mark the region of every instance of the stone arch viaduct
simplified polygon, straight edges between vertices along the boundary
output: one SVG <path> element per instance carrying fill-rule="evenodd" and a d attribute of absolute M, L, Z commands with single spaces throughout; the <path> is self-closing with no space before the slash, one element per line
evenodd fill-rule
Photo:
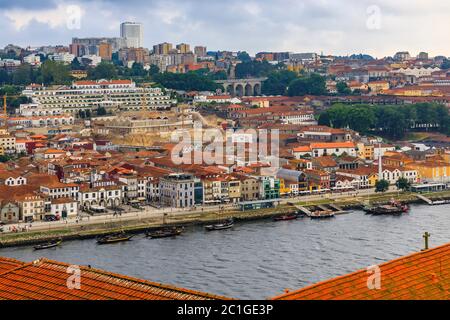
<path fill-rule="evenodd" d="M 257 96 L 261 95 L 261 91 L 262 83 L 268 78 L 252 78 L 250 79 L 238 79 L 220 80 L 214 81 L 219 84 L 222 84 L 226 92 L 233 96 L 241 97 L 244 96 Z"/>

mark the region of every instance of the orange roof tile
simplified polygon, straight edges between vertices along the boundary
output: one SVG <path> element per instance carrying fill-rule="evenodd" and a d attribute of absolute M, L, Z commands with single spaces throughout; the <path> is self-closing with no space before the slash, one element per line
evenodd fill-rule
<path fill-rule="evenodd" d="M 293 152 L 311 152 L 311 148 L 308 146 L 300 146 L 295 148 L 294 147 Z"/>
<path fill-rule="evenodd" d="M 310 145 L 311 149 L 320 149 L 339 148 L 355 148 L 355 144 L 352 142 L 339 142 L 337 143 L 311 143 Z"/>
<path fill-rule="evenodd" d="M 9 263 L 6 259 L 0 258 L 0 267 L 5 264 L 5 272 L 0 273 L 0 299 L 17 300 L 209 300 L 216 299 L 223 300 L 229 298 L 170 286 L 108 272 L 83 266 L 79 266 L 81 273 L 80 289 L 69 289 L 67 285 L 69 264 L 43 259 L 38 260 L 32 263 L 25 263 L 17 262 L 16 266 L 13 262 Z"/>
<path fill-rule="evenodd" d="M 450 295 L 450 243 L 436 248 L 411 254 L 379 265 L 381 277 L 381 289 L 368 289 L 368 277 L 374 274 L 365 270 L 360 270 L 353 273 L 318 283 L 302 289 L 284 294 L 273 298 L 275 300 L 450 300 Z"/>
<path fill-rule="evenodd" d="M 2 257 L 0 257 L 0 275 L 11 270 L 21 266 L 24 264 L 23 262 L 13 259 Z"/>

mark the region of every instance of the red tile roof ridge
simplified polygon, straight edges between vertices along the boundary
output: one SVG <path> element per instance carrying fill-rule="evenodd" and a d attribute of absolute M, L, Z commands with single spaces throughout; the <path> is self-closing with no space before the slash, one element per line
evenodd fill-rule
<path fill-rule="evenodd" d="M 435 256 L 438 255 L 438 256 L 443 255 L 442 250 L 449 251 L 447 254 L 448 259 L 450 259 L 450 243 L 423 251 L 411 253 L 411 254 L 397 258 L 393 260 L 385 262 L 381 264 L 377 265 L 380 269 L 387 266 L 387 269 L 383 270 L 383 274 L 396 267 L 398 267 L 398 264 L 407 262 L 413 257 L 417 257 L 421 260 L 425 259 L 426 261 Z M 363 273 L 367 276 L 367 269 L 361 269 L 354 272 L 344 275 L 322 281 L 291 292 L 282 294 L 271 298 L 273 300 L 279 300 L 288 298 L 305 292 L 314 288 L 322 287 L 328 284 L 328 287 L 333 287 L 337 285 L 342 285 L 342 283 L 337 283 L 338 280 L 348 279 L 343 283 L 350 283 L 351 279 Z M 320 296 L 326 294 L 321 292 L 313 292 L 305 294 L 304 299 L 309 295 L 315 295 Z"/>
<path fill-rule="evenodd" d="M 6 274 L 16 271 L 33 264 L 33 262 L 27 263 L 14 259 L 10 258 L 0 257 L 0 263 L 2 260 L 6 260 L 8 262 L 20 264 L 18 266 L 0 273 L 0 278 Z"/>
<path fill-rule="evenodd" d="M 132 282 L 139 285 L 143 285 L 142 284 L 169 290 L 178 292 L 183 294 L 194 295 L 211 299 L 226 300 L 230 300 L 230 298 L 222 296 L 206 293 L 188 289 L 183 288 L 179 288 L 171 285 L 154 282 L 142 279 L 135 278 L 124 275 L 111 272 L 99 269 L 94 268 L 90 268 L 87 266 L 79 266 L 80 270 L 88 271 L 92 273 L 97 274 L 101 276 L 108 276 Z M 69 267 L 71 264 L 56 261 L 46 258 L 42 258 L 38 260 L 41 265 L 45 263 L 63 267 Z M 26 265 L 34 264 L 30 263 Z M 95 280 L 103 281 L 99 279 Z M 155 293 L 152 294 L 156 295 Z"/>

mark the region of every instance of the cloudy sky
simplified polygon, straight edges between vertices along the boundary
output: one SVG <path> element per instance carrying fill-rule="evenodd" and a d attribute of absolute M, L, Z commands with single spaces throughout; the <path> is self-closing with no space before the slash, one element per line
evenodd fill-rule
<path fill-rule="evenodd" d="M 144 24 L 145 47 L 165 41 L 176 43 L 185 42 L 194 45 L 206 45 L 209 50 L 245 50 L 253 54 L 260 51 L 320 52 L 343 55 L 354 53 L 366 53 L 379 57 L 392 55 L 397 51 L 407 50 L 414 55 L 421 51 L 426 51 L 433 55 L 450 55 L 450 1 L 446 0 L 249 0 L 102 0 L 95 1 L 81 0 L 41 0 L 37 1 L 19 0 L 0 0 L 0 48 L 10 43 L 26 46 L 35 46 L 47 44 L 69 44 L 72 37 L 119 36 L 119 24 L 124 21 L 138 21 Z"/>

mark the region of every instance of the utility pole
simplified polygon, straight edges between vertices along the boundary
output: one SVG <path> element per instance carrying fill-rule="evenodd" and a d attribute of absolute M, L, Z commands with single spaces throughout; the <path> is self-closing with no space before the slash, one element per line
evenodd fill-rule
<path fill-rule="evenodd" d="M 379 149 L 378 166 L 378 180 L 381 181 L 382 179 L 382 155 L 381 144 L 381 140 L 379 143 Z"/>

